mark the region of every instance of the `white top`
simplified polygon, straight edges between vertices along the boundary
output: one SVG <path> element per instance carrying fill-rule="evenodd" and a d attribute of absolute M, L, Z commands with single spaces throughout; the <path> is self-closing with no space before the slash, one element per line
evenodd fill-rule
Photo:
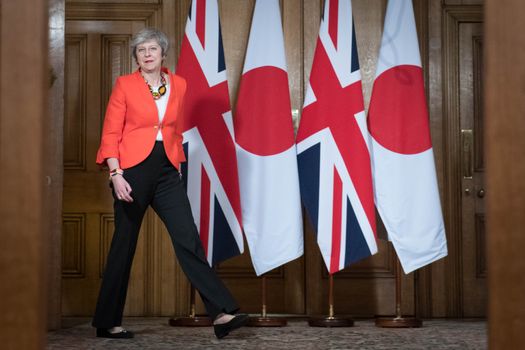
<path fill-rule="evenodd" d="M 161 123 L 164 117 L 166 111 L 169 98 L 170 94 L 170 90 L 169 77 L 167 77 L 166 82 L 166 92 L 163 96 L 156 100 L 155 101 L 157 108 L 159 120 L 159 124 Z M 157 141 L 162 141 L 163 139 L 160 127 L 159 129 L 156 138 Z M 158 91 L 158 87 L 151 87 L 154 92 Z"/>

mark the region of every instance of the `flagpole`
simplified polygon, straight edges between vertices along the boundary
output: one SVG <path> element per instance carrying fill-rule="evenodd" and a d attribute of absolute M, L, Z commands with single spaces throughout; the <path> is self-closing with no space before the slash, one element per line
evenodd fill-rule
<path fill-rule="evenodd" d="M 179 327 L 195 327 L 212 326 L 212 320 L 207 316 L 196 316 L 195 298 L 196 292 L 194 285 L 190 285 L 190 315 L 186 317 L 175 318 L 171 318 L 169 321 L 170 326 Z"/>
<path fill-rule="evenodd" d="M 396 288 L 395 289 L 396 298 L 395 312 L 396 312 L 395 316 L 385 317 L 380 317 L 376 318 L 375 323 L 376 327 L 391 328 L 418 328 L 422 326 L 422 321 L 416 317 L 404 317 L 401 310 L 402 300 L 402 274 L 401 267 L 399 259 L 395 253 L 396 258 L 395 275 Z"/>
<path fill-rule="evenodd" d="M 329 305 L 329 312 L 328 316 L 324 317 L 310 317 L 308 322 L 309 326 L 316 327 L 351 327 L 354 325 L 354 321 L 350 318 L 342 317 L 335 316 L 334 311 L 334 300 L 333 296 L 334 282 L 333 274 L 329 274 L 329 291 L 328 295 Z"/>
<path fill-rule="evenodd" d="M 247 325 L 254 327 L 281 327 L 287 325 L 287 319 L 283 317 L 267 317 L 266 290 L 266 277 L 264 274 L 261 278 L 261 293 L 262 297 L 261 316 L 257 317 L 250 317 L 249 321 Z"/>

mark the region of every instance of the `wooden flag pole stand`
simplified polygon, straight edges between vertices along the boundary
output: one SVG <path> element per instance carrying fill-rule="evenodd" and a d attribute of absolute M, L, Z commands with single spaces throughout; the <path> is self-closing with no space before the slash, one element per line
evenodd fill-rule
<path fill-rule="evenodd" d="M 309 326 L 316 327 L 351 327 L 354 325 L 354 321 L 350 318 L 345 318 L 334 316 L 333 286 L 333 276 L 331 273 L 329 276 L 329 315 L 326 317 L 311 317 L 308 322 Z"/>
<path fill-rule="evenodd" d="M 172 318 L 169 321 L 170 326 L 179 327 L 195 327 L 212 326 L 212 320 L 207 316 L 196 316 L 195 311 L 195 296 L 196 292 L 195 287 L 191 284 L 190 295 L 190 314 L 188 317 Z"/>
<path fill-rule="evenodd" d="M 262 309 L 261 316 L 257 317 L 250 317 L 249 321 L 247 326 L 258 327 L 281 327 L 287 325 L 287 319 L 280 317 L 268 317 L 266 311 L 266 277 L 263 275 L 261 279 L 262 281 Z"/>
<path fill-rule="evenodd" d="M 401 308 L 402 302 L 402 293 L 401 289 L 402 281 L 402 275 L 401 266 L 396 254 L 396 267 L 395 271 L 396 287 L 396 315 L 391 317 L 380 317 L 376 318 L 375 323 L 376 327 L 391 328 L 418 328 L 422 326 L 422 321 L 415 317 L 406 317 L 402 316 Z"/>

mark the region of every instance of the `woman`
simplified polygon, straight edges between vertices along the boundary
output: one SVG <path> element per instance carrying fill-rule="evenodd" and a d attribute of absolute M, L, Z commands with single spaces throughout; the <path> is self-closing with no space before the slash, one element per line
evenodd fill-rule
<path fill-rule="evenodd" d="M 107 164 L 114 199 L 115 230 L 108 256 L 95 314 L 92 325 L 97 328 L 97 336 L 108 338 L 133 338 L 133 333 L 121 327 L 122 316 L 126 297 L 129 276 L 140 227 L 146 209 L 151 205 L 166 226 L 169 233 L 181 266 L 190 281 L 200 293 L 208 313 L 213 320 L 215 333 L 218 338 L 224 337 L 231 331 L 244 325 L 249 320 L 245 314 L 232 315 L 238 310 L 238 306 L 228 290 L 207 263 L 198 233 L 192 215 L 189 203 L 179 171 L 180 162 L 185 160 L 182 145 L 182 108 L 186 85 L 185 80 L 162 67 L 168 48 L 168 41 L 165 33 L 147 27 L 135 35 L 131 43 L 132 54 L 139 68 L 134 73 L 117 78 L 106 112 L 101 141 L 96 160 L 98 164 Z"/>

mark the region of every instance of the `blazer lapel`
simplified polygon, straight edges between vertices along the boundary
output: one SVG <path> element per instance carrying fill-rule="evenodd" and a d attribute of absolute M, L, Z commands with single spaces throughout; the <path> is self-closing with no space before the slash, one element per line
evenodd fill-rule
<path fill-rule="evenodd" d="M 158 123 L 158 110 L 155 101 L 154 101 L 147 85 L 139 70 L 134 73 L 137 92 L 139 95 L 137 101 L 144 101 L 144 107 L 146 110 L 145 114 L 147 118 L 151 118 Z"/>
<path fill-rule="evenodd" d="M 156 103 L 152 97 L 147 85 L 139 70 L 134 73 L 135 77 L 136 90 L 138 95 L 137 101 L 146 101 L 144 105 L 147 118 L 153 118 L 158 124 L 158 111 Z M 174 76 L 168 69 L 163 67 L 162 72 L 168 74 L 170 92 L 165 114 L 163 120 L 165 122 L 177 119 L 178 104 L 180 103 L 178 85 L 175 83 Z"/>
<path fill-rule="evenodd" d="M 175 76 L 168 70 L 163 68 L 163 72 L 167 73 L 169 78 L 170 90 L 170 94 L 166 110 L 165 119 L 163 120 L 176 120 L 177 116 L 177 112 L 179 99 L 178 98 L 179 92 L 173 78 Z"/>

